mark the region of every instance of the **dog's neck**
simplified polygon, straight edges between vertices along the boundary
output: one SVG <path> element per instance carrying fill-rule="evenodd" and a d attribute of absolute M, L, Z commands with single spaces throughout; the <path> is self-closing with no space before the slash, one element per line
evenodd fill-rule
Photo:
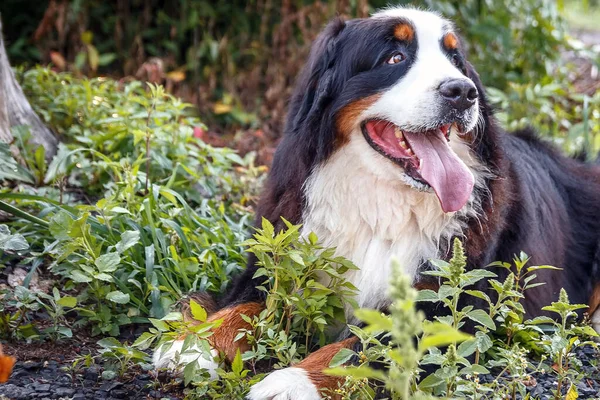
<path fill-rule="evenodd" d="M 337 151 L 325 162 L 314 170 L 305 185 L 306 206 L 303 215 L 303 233 L 314 232 L 324 246 L 337 248 L 337 255 L 343 256 L 355 263 L 359 270 L 348 272 L 346 278 L 360 290 L 356 300 L 360 307 L 377 308 L 387 305 L 387 293 L 391 272 L 391 258 L 396 257 L 405 272 L 415 281 L 420 266 L 429 259 L 440 257 L 440 247 L 446 248 L 452 236 L 461 236 L 468 218 L 477 216 L 480 202 L 478 196 L 472 195 L 467 205 L 457 213 L 444 214 L 434 193 L 416 190 L 402 181 L 402 171 L 389 160 L 374 152 L 361 136 L 353 135 L 348 143 Z M 453 138 L 452 147 L 474 174 L 477 188 L 485 185 L 483 167 L 472 155 L 468 146 L 457 138 Z"/>

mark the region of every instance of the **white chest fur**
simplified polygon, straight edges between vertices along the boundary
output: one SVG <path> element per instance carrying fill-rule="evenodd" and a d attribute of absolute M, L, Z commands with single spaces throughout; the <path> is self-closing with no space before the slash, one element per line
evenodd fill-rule
<path fill-rule="evenodd" d="M 434 193 L 417 191 L 403 182 L 400 168 L 373 150 L 362 137 L 355 135 L 325 163 L 314 171 L 306 183 L 305 189 L 307 204 L 303 217 L 304 222 L 303 233 L 315 232 L 324 246 L 337 248 L 337 254 L 352 260 L 361 269 L 348 272 L 347 279 L 359 289 L 357 300 L 359 307 L 378 308 L 386 304 L 388 286 L 391 275 L 391 257 L 396 257 L 405 272 L 414 278 L 419 267 L 425 260 L 438 257 L 440 243 L 460 234 L 464 228 L 461 216 L 467 214 L 475 215 L 479 205 L 473 197 L 463 209 L 456 213 L 444 214 Z M 455 138 L 452 148 L 471 169 L 475 177 L 476 185 L 483 183 L 480 165 L 472 156 L 464 143 Z"/>

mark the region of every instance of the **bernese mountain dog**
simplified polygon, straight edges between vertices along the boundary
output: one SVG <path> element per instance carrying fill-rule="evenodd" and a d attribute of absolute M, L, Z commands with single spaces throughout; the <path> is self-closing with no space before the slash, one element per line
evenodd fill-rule
<path fill-rule="evenodd" d="M 257 222 L 264 216 L 278 228 L 283 228 L 281 217 L 301 226 L 305 234 L 315 232 L 323 245 L 337 248 L 337 254 L 352 260 L 360 269 L 349 271 L 346 278 L 360 290 L 356 300 L 360 307 L 384 309 L 389 304 L 386 294 L 391 272 L 390 257 L 396 257 L 417 288 L 435 285 L 420 272 L 432 268 L 427 260 L 448 258 L 452 238 L 463 238 L 470 268 L 480 268 L 495 260 L 510 260 L 522 250 L 531 256 L 532 263 L 559 266 L 561 271 L 538 270 L 538 279 L 546 284 L 530 290 L 524 305 L 529 316 L 540 315 L 541 307 L 557 299 L 560 288 L 564 286 L 574 303 L 589 303 L 592 315 L 600 300 L 600 197 L 600 166 L 568 158 L 527 130 L 506 134 L 495 121 L 479 77 L 465 57 L 464 49 L 452 23 L 435 13 L 409 8 L 388 8 L 366 19 L 332 20 L 316 40 L 292 97 L 283 138 L 276 152 L 268 181 L 258 208 Z M 337 387 L 338 380 L 321 372 L 340 348 L 358 346 L 356 339 L 351 337 L 322 348 L 294 367 L 275 371 L 253 387 L 249 395 L 250 400 L 319 399 L 321 389 Z M 256 315 L 263 309 L 264 294 L 256 289 L 262 278 L 252 279 L 257 267 L 251 258 L 247 269 L 218 304 L 206 303 L 214 311 L 209 320 L 224 320 L 209 339 L 213 356 L 219 352 L 231 360 L 238 350 L 247 351 L 245 340 L 233 341 L 239 329 L 248 327 L 239 314 Z M 155 367 L 170 367 L 183 342 L 177 342 L 168 349 L 158 349 L 155 354 Z M 200 358 L 200 362 L 214 375 L 217 363 Z"/>

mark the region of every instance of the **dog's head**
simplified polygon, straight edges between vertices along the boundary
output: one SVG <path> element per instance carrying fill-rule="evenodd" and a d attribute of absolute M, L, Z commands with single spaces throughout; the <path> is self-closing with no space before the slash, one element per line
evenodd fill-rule
<path fill-rule="evenodd" d="M 308 164 L 323 162 L 334 152 L 360 139 L 367 152 L 375 152 L 386 158 L 386 174 L 394 175 L 416 190 L 435 191 L 444 212 L 458 211 L 467 203 L 473 189 L 474 177 L 453 141 L 465 143 L 478 135 L 477 129 L 485 119 L 481 112 L 483 90 L 475 72 L 465 59 L 458 36 L 450 22 L 433 13 L 413 9 L 396 8 L 379 12 L 370 18 L 346 21 L 335 20 L 326 27 L 313 46 L 310 57 L 293 96 L 287 128 L 288 134 L 302 136 L 314 157 Z"/>

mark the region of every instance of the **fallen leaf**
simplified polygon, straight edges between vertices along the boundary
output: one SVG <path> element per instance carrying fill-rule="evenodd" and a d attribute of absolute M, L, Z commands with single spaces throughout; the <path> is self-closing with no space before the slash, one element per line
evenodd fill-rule
<path fill-rule="evenodd" d="M 232 110 L 232 106 L 230 105 L 218 102 L 219 103 L 214 104 L 213 110 L 215 114 L 224 114 L 228 113 Z"/>
<path fill-rule="evenodd" d="M 186 76 L 185 72 L 183 71 L 172 71 L 168 73 L 167 74 L 167 78 L 177 83 L 185 80 Z"/>
<path fill-rule="evenodd" d="M 61 71 L 65 71 L 67 64 L 65 58 L 60 53 L 55 51 L 51 51 L 50 54 L 50 58 L 52 63 Z"/>
<path fill-rule="evenodd" d="M 4 355 L 1 343 L 0 345 L 0 383 L 4 383 L 7 382 L 11 374 L 14 365 L 16 361 L 15 357 Z"/>

